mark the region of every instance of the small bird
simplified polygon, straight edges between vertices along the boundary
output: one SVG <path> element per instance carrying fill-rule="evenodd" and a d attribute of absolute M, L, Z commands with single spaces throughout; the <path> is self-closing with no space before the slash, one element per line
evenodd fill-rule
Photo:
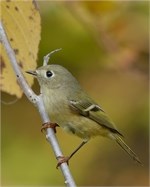
<path fill-rule="evenodd" d="M 137 156 L 126 144 L 122 139 L 123 135 L 117 130 L 114 123 L 108 116 L 105 112 L 100 105 L 99 105 L 92 99 L 89 96 L 82 88 L 76 78 L 66 69 L 60 65 L 52 64 L 51 65 L 47 65 L 40 67 L 34 71 L 27 71 L 27 73 L 34 75 L 37 79 L 40 85 L 43 99 L 46 111 L 50 117 L 51 121 L 55 122 L 48 125 L 47 127 L 55 128 L 55 124 L 57 124 L 65 130 L 65 131 L 70 133 L 79 137 L 83 140 L 77 149 L 68 157 L 64 157 L 60 158 L 60 161 L 57 166 L 58 167 L 61 163 L 66 162 L 86 143 L 92 138 L 96 136 L 100 136 L 107 137 L 115 141 L 130 155 L 132 159 L 141 164 L 141 162 Z"/>

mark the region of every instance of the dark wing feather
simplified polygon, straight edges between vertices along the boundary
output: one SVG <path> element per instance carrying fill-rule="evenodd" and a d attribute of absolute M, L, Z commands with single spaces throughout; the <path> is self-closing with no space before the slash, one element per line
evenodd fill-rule
<path fill-rule="evenodd" d="M 79 113 L 79 114 L 84 116 L 96 122 L 103 127 L 109 130 L 114 133 L 116 133 L 122 136 L 123 136 L 114 126 L 114 125 L 113 121 L 109 118 L 100 106 L 88 100 L 81 101 L 77 101 L 71 100 L 70 103 L 70 107 L 75 111 Z"/>

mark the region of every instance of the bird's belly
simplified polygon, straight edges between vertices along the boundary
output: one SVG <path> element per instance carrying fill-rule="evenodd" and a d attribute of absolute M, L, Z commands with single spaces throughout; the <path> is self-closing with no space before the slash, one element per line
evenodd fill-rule
<path fill-rule="evenodd" d="M 61 106 L 59 101 L 53 100 L 49 101 L 48 97 L 47 97 L 43 99 L 45 103 L 50 103 L 50 105 L 45 104 L 46 110 L 48 112 L 51 122 L 57 123 L 60 127 L 62 127 L 65 131 L 73 134 L 76 135 L 81 138 L 87 140 L 91 138 L 99 135 L 103 136 L 107 136 L 108 134 L 108 130 L 103 128 L 102 126 L 90 119 L 79 114 L 74 112 L 69 108 L 68 103 L 62 103 L 62 99 L 61 102 Z"/>
<path fill-rule="evenodd" d="M 105 129 L 97 123 L 83 116 L 75 114 L 68 115 L 61 113 L 54 115 L 51 116 L 51 119 L 64 129 L 67 132 L 76 135 L 81 138 L 85 140 L 89 140 L 91 138 L 99 135 L 104 136 L 108 136 L 108 131 L 109 130 Z"/>

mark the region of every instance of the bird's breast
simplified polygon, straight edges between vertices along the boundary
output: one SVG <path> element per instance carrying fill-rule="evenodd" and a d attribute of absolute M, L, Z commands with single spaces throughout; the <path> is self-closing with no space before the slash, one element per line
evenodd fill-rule
<path fill-rule="evenodd" d="M 98 124 L 92 120 L 77 113 L 72 110 L 69 105 L 69 102 L 66 97 L 64 97 L 61 93 L 55 92 L 48 92 L 47 96 L 46 94 L 43 95 L 43 99 L 46 110 L 50 118 L 51 122 L 57 123 L 60 126 L 66 131 L 68 132 L 76 135 L 83 139 L 85 139 L 87 140 L 94 136 L 101 135 L 105 136 L 107 133 L 107 131 L 105 130 Z"/>
<path fill-rule="evenodd" d="M 53 91 L 46 91 L 48 92 L 44 92 L 43 97 L 44 104 L 47 112 L 49 116 L 51 121 L 54 122 L 58 123 L 61 126 L 63 126 L 66 122 L 69 116 L 69 105 L 66 97 L 61 95 L 61 93 L 56 91 L 57 92 Z"/>

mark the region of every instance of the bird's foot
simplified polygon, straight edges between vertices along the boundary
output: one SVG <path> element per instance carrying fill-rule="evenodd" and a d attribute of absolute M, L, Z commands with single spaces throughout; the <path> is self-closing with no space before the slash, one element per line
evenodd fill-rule
<path fill-rule="evenodd" d="M 42 125 L 41 132 L 44 132 L 42 131 L 48 128 L 52 128 L 56 134 L 56 127 L 59 126 L 57 123 L 48 122 L 46 123 L 45 123 Z"/>
<path fill-rule="evenodd" d="M 69 161 L 70 157 L 59 156 L 57 157 L 58 161 L 56 168 L 58 169 L 58 168 L 62 163 L 66 162 L 67 164 L 68 165 L 69 165 Z"/>

